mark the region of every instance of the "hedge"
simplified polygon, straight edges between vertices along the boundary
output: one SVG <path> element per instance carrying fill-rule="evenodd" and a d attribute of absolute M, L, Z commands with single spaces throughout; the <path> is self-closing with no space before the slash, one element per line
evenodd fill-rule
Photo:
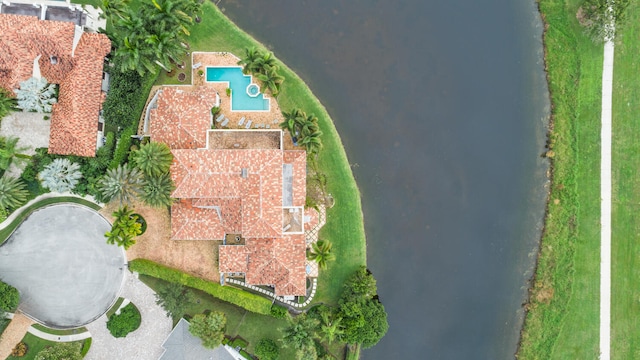
<path fill-rule="evenodd" d="M 143 259 L 136 259 L 129 262 L 129 269 L 135 272 L 164 280 L 169 282 L 176 283 L 203 291 L 219 299 L 241 307 L 249 311 L 260 314 L 267 315 L 271 315 L 271 309 L 272 301 L 258 295 L 236 288 L 228 286 L 223 286 L 218 283 L 202 279 L 185 273 L 179 270 L 167 267 L 149 260 Z"/>
<path fill-rule="evenodd" d="M 119 140 L 116 147 L 113 158 L 109 166 L 110 170 L 118 167 L 118 165 L 122 164 L 127 161 L 129 152 L 131 146 L 132 140 L 131 136 L 135 135 L 136 132 L 133 127 L 129 127 L 123 131 Z"/>
<path fill-rule="evenodd" d="M 20 296 L 18 290 L 12 286 L 4 282 L 0 281 L 0 315 L 4 311 L 8 312 L 12 312 L 19 306 Z"/>

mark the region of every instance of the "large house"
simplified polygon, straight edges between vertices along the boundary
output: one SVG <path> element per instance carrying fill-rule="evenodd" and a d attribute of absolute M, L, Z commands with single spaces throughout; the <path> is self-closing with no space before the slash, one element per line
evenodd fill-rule
<path fill-rule="evenodd" d="M 170 172 L 177 189 L 171 195 L 177 200 L 171 209 L 171 239 L 176 240 L 222 240 L 224 244 L 219 247 L 219 269 L 222 277 L 243 277 L 247 284 L 272 286 L 277 296 L 295 296 L 306 295 L 304 212 L 306 192 L 306 151 L 284 150 L 281 130 L 210 130 L 213 122 L 211 110 L 218 100 L 215 90 L 206 86 L 196 87 L 165 87 L 160 90 L 149 112 L 149 131 L 152 140 L 168 144 L 174 157 Z"/>
<path fill-rule="evenodd" d="M 99 115 L 104 95 L 102 91 L 103 65 L 105 56 L 110 52 L 111 46 L 109 39 L 103 34 L 83 32 L 83 28 L 71 22 L 43 20 L 36 16 L 15 15 L 2 13 L 0 17 L 0 87 L 12 92 L 19 87 L 19 83 L 35 76 L 47 78 L 48 83 L 59 84 L 59 95 L 57 103 L 53 107 L 51 115 L 51 129 L 48 153 L 94 157 L 97 146 L 102 136 L 98 136 L 99 126 Z"/>

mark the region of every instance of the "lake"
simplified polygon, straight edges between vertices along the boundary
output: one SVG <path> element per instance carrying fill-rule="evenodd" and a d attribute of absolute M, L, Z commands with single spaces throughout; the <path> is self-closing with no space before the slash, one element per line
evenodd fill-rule
<path fill-rule="evenodd" d="M 549 109 L 541 42 L 542 25 L 534 0 L 364 1 L 225 0 L 218 4 L 232 20 L 267 45 L 307 82 L 332 115 L 343 141 L 362 194 L 368 245 L 368 265 L 378 280 L 379 295 L 389 313 L 390 331 L 376 347 L 363 351 L 363 359 L 513 359 L 522 322 L 523 309 L 542 226 L 546 193 L 548 164 L 543 157 Z"/>

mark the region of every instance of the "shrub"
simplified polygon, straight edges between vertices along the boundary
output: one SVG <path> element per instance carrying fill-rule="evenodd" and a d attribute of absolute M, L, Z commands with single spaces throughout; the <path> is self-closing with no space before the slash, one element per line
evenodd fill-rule
<path fill-rule="evenodd" d="M 278 359 L 279 349 L 277 344 L 274 340 L 265 338 L 259 341 L 255 348 L 255 355 L 259 357 L 260 360 L 274 360 Z"/>
<path fill-rule="evenodd" d="M 35 360 L 81 360 L 82 356 L 80 350 L 80 344 L 76 342 L 70 343 L 56 343 L 43 349 L 36 355 Z"/>
<path fill-rule="evenodd" d="M 286 317 L 288 313 L 288 309 L 284 307 L 275 304 L 271 307 L 270 311 L 270 315 L 275 318 L 280 319 L 282 319 Z"/>
<path fill-rule="evenodd" d="M 245 359 L 249 359 L 250 360 L 254 358 L 247 352 L 243 349 L 244 350 L 240 350 L 239 352 Z"/>
<path fill-rule="evenodd" d="M 226 326 L 227 319 L 224 313 L 216 311 L 213 311 L 207 314 L 196 314 L 191 320 L 189 330 L 191 334 L 200 338 L 204 347 L 213 349 L 219 346 L 224 338 L 224 330 Z"/>
<path fill-rule="evenodd" d="M 211 112 L 212 116 L 216 116 L 219 112 L 220 114 L 220 108 L 221 107 L 215 106 L 211 108 Z"/>
<path fill-rule="evenodd" d="M 237 337 L 231 342 L 230 346 L 234 348 L 239 348 L 244 349 L 248 346 L 248 342 L 242 338 L 241 337 Z"/>
<path fill-rule="evenodd" d="M 218 283 L 202 279 L 185 273 L 178 270 L 161 265 L 145 259 L 136 259 L 129 262 L 129 270 L 170 282 L 180 284 L 203 291 L 219 299 L 241 307 L 252 312 L 269 316 L 272 303 L 271 300 L 265 298 L 258 295 L 228 286 L 223 286 Z"/>
<path fill-rule="evenodd" d="M 145 219 L 139 214 L 137 213 L 135 213 L 131 216 L 136 216 L 136 222 L 140 224 L 140 234 L 138 235 L 141 235 L 145 233 L 147 228 L 147 223 Z"/>
<path fill-rule="evenodd" d="M 18 305 L 20 300 L 20 296 L 18 290 L 12 286 L 1 281 L 0 282 L 0 311 L 12 312 L 16 309 Z"/>
<path fill-rule="evenodd" d="M 136 71 L 123 72 L 115 70 L 110 72 L 111 79 L 109 91 L 103 105 L 103 115 L 107 124 L 112 124 L 120 128 L 124 129 L 137 126 L 151 88 L 157 76 L 158 75 L 149 74 L 142 78 Z M 116 63 L 115 69 L 119 67 Z"/>
<path fill-rule="evenodd" d="M 81 350 L 81 355 L 84 357 L 88 352 L 89 351 L 92 344 L 92 338 L 87 338 L 83 343 Z"/>
<path fill-rule="evenodd" d="M 226 95 L 229 96 L 230 96 L 232 92 L 231 88 L 226 88 Z"/>
<path fill-rule="evenodd" d="M 115 314 L 108 318 L 107 327 L 112 335 L 117 338 L 126 337 L 126 335 L 138 329 L 141 323 L 141 316 L 139 311 L 132 302 L 130 303 L 120 310 L 120 314 Z"/>
<path fill-rule="evenodd" d="M 49 84 L 44 77 L 38 78 L 32 77 L 27 80 L 20 82 L 20 89 L 15 90 L 17 101 L 17 107 L 25 111 L 34 112 L 45 112 L 50 113 L 52 110 L 52 105 L 57 102 L 56 95 L 56 84 Z"/>
<path fill-rule="evenodd" d="M 116 168 L 127 161 L 131 145 L 132 140 L 131 136 L 135 135 L 135 131 L 133 127 L 129 127 L 123 131 L 119 140 L 116 147 L 115 152 L 109 166 L 110 170 Z"/>
<path fill-rule="evenodd" d="M 20 343 L 16 344 L 11 353 L 11 356 L 17 357 L 21 357 L 27 354 L 28 349 L 27 345 L 23 342 L 18 342 Z"/>
<path fill-rule="evenodd" d="M 41 181 L 41 186 L 53 192 L 63 192 L 72 191 L 76 186 L 82 177 L 82 173 L 79 171 L 80 165 L 72 162 L 66 158 L 60 158 L 55 160 L 44 168 L 39 174 L 38 177 Z"/>

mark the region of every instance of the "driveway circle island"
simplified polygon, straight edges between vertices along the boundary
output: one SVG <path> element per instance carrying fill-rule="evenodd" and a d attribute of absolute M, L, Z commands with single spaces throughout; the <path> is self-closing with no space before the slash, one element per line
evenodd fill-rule
<path fill-rule="evenodd" d="M 108 245 L 103 234 L 112 227 L 101 215 L 91 209 L 73 204 L 61 204 L 47 207 L 36 211 L 26 219 L 0 248 L 0 279 L 16 287 L 21 294 L 20 310 L 37 321 L 54 328 L 73 328 L 86 325 L 104 314 L 115 300 L 123 282 L 125 258 L 123 250 L 115 245 Z"/>

